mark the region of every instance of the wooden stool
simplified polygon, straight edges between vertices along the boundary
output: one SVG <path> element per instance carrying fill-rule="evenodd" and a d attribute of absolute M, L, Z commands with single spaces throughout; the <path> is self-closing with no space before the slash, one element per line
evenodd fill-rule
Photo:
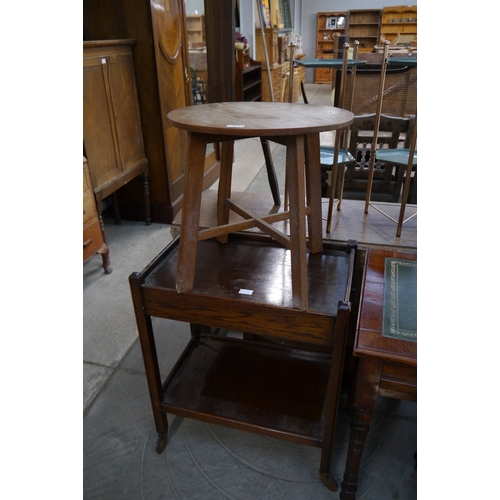
<path fill-rule="evenodd" d="M 193 288 L 198 241 L 214 237 L 224 244 L 229 233 L 254 227 L 258 228 L 291 251 L 292 290 L 294 307 L 304 311 L 308 308 L 307 277 L 306 217 L 308 214 L 309 253 L 322 252 L 321 186 L 320 173 L 319 132 L 344 128 L 352 123 L 354 116 L 351 112 L 336 108 L 294 103 L 246 102 L 229 102 L 208 104 L 176 109 L 166 116 L 171 125 L 188 131 L 190 135 L 189 155 L 184 190 L 177 275 L 177 292 L 187 292 Z M 286 174 L 290 195 L 289 210 L 259 218 L 231 200 L 231 186 L 234 140 L 261 136 L 286 146 Z M 218 226 L 199 231 L 199 222 L 206 144 L 222 142 L 221 163 L 218 200 Z M 290 237 L 274 228 L 271 223 L 290 219 Z M 230 209 L 242 216 L 245 220 L 229 224 L 229 213 Z"/>

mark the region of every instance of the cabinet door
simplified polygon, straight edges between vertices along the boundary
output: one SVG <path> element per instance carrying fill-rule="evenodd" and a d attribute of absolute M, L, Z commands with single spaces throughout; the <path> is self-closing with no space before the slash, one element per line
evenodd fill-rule
<path fill-rule="evenodd" d="M 188 56 L 185 43 L 184 8 L 182 0 L 151 0 L 151 17 L 152 19 L 158 78 L 161 112 L 165 142 L 165 156 L 166 156 L 171 199 L 175 200 L 182 195 L 188 154 L 188 136 L 186 131 L 170 126 L 166 118 L 169 111 L 191 105 L 190 93 Z"/>
<path fill-rule="evenodd" d="M 83 85 L 84 131 L 85 150 L 91 169 L 91 173 L 94 189 L 99 190 L 109 182 L 127 174 L 144 161 L 145 157 L 132 56 L 129 46 L 119 46 L 115 47 L 107 47 L 99 54 L 84 51 Z"/>

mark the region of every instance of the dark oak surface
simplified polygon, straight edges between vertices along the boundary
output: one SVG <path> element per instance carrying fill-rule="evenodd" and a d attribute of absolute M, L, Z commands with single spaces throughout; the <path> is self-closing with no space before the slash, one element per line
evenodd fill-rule
<path fill-rule="evenodd" d="M 417 342 L 384 337 L 382 333 L 384 292 L 384 271 L 386 258 L 395 258 L 417 261 L 417 253 L 369 248 L 366 253 L 363 282 L 359 309 L 356 335 L 353 352 L 354 356 L 358 357 L 358 364 L 353 405 L 354 409 L 346 466 L 340 496 L 341 500 L 355 500 L 359 469 L 372 414 L 378 393 L 385 396 L 413 401 L 417 401 Z M 413 454 L 412 449 L 407 452 Z"/>
<path fill-rule="evenodd" d="M 166 413 L 174 414 L 315 446 L 321 447 L 320 476 L 327 488 L 334 490 L 338 487 L 330 471 L 351 306 L 350 297 L 357 243 L 339 244 L 325 241 L 322 254 L 308 255 L 308 276 L 311 307 L 305 312 L 293 308 L 290 252 L 265 235 L 232 233 L 225 244 L 210 240 L 200 242 L 193 290 L 183 293 L 176 292 L 176 273 L 179 239 L 175 239 L 140 273 L 133 273 L 129 278 L 155 423 L 158 436 L 157 451 L 161 454 L 167 443 L 168 424 Z M 151 317 L 161 317 L 191 323 L 191 339 L 166 380 L 161 381 Z M 243 332 L 245 339 L 228 337 L 215 328 Z"/>
<path fill-rule="evenodd" d="M 245 102 L 218 103 L 182 108 L 170 112 L 167 116 L 170 123 L 180 128 L 199 133 L 244 137 L 261 136 L 266 137 L 318 133 L 322 131 L 333 130 L 345 127 L 352 123 L 354 115 L 346 110 L 327 106 L 296 103 Z"/>

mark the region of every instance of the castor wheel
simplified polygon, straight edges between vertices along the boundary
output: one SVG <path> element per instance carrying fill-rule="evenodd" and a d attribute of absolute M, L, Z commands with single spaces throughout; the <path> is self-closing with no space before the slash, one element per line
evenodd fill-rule
<path fill-rule="evenodd" d="M 326 472 L 320 472 L 320 478 L 323 484 L 331 491 L 337 491 L 338 486 L 337 483 L 334 478 L 330 473 Z"/>
<path fill-rule="evenodd" d="M 161 454 L 164 450 L 166 446 L 167 442 L 167 434 L 160 434 L 159 433 L 158 438 L 156 445 L 156 452 L 159 454 Z"/>

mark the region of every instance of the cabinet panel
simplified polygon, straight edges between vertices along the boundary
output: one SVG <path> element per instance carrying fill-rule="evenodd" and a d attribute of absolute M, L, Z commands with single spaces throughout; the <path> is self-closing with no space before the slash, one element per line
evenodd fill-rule
<path fill-rule="evenodd" d="M 110 86 L 113 91 L 112 97 L 113 103 L 120 102 L 120 116 L 115 115 L 116 130 L 122 168 L 125 171 L 129 170 L 145 158 L 141 128 L 141 122 L 139 113 L 135 81 L 133 62 L 131 57 L 112 56 L 109 63 L 115 70 L 109 72 Z"/>
<path fill-rule="evenodd" d="M 112 112 L 108 107 L 108 101 L 106 93 L 106 87 L 100 58 L 95 58 L 91 61 L 84 61 L 83 82 L 83 97 L 84 121 L 83 125 L 86 154 L 93 166 L 92 174 L 92 181 L 95 186 L 101 186 L 118 174 L 119 170 L 117 161 L 111 120 Z"/>
<path fill-rule="evenodd" d="M 136 176 L 148 172 L 148 163 L 144 150 L 131 47 L 134 40 L 112 40 L 104 41 L 83 42 L 83 71 L 84 75 L 83 102 L 83 130 L 84 152 L 87 157 L 94 191 L 100 211 L 103 199 L 116 191 Z M 145 203 L 146 222 L 149 218 L 149 199 Z M 145 193 L 149 192 L 145 184 Z"/>

